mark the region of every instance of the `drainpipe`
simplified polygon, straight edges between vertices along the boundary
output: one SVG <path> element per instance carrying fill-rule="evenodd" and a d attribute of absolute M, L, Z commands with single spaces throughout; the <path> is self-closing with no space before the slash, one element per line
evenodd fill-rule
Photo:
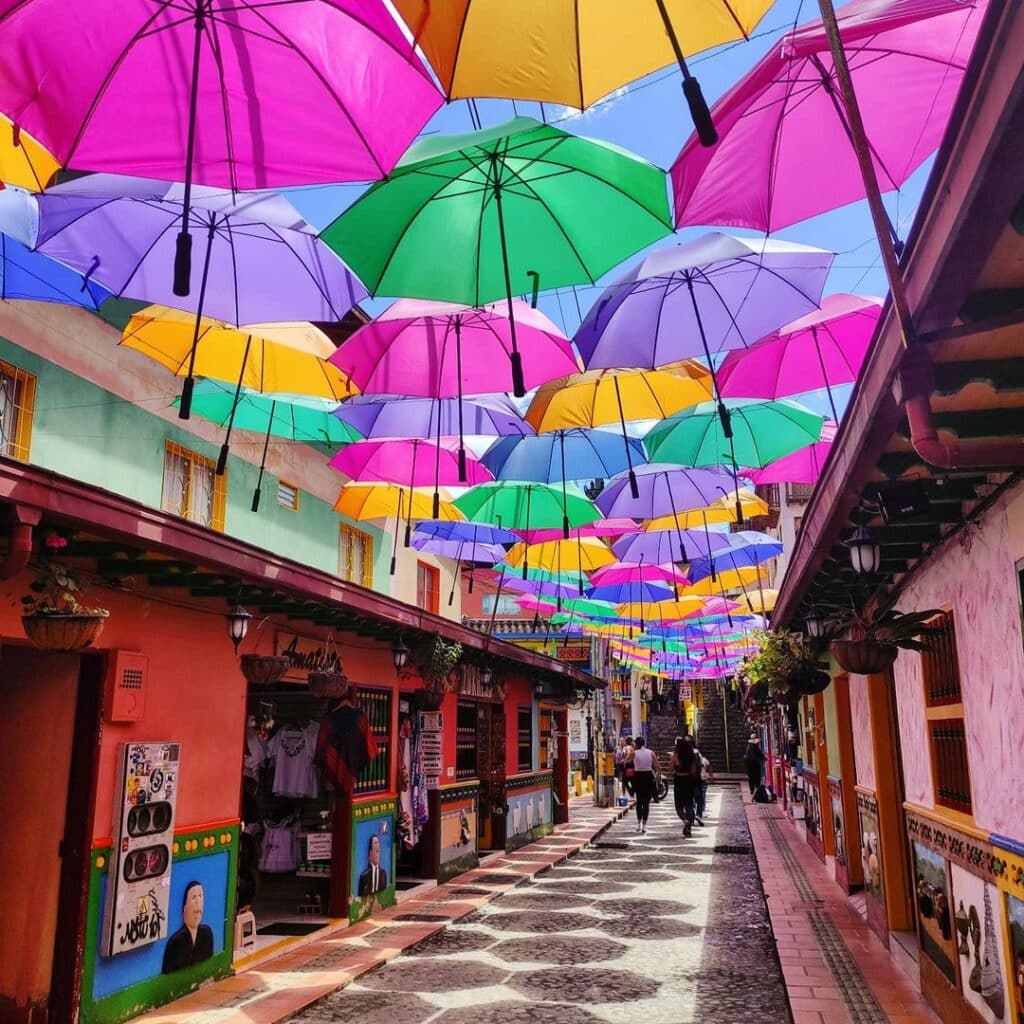
<path fill-rule="evenodd" d="M 912 446 L 918 455 L 928 464 L 944 469 L 973 468 L 1011 469 L 1024 467 L 1024 439 L 967 439 L 945 443 L 939 439 L 932 413 L 930 396 L 934 389 L 934 373 L 932 361 L 928 353 L 919 348 L 907 353 L 899 372 L 896 398 L 904 404 L 910 430 Z"/>
<path fill-rule="evenodd" d="M 31 555 L 33 544 L 33 530 L 40 522 L 41 510 L 20 504 L 15 504 L 10 507 L 9 516 L 13 523 L 6 555 L 0 561 L 0 580 L 11 579 L 24 569 Z"/>

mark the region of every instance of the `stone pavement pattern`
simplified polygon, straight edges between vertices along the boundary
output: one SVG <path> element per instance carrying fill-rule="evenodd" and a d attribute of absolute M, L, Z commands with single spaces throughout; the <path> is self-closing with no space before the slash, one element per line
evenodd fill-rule
<path fill-rule="evenodd" d="M 653 806 L 647 835 L 636 835 L 632 814 L 612 826 L 592 847 L 506 892 L 412 949 L 290 1019 L 298 1024 L 543 1024 L 601 1024 L 621 1021 L 624 1014 L 645 1024 L 790 1024 L 791 1019 L 754 861 L 742 803 L 735 786 L 712 788 L 705 828 L 696 828 L 694 839 L 684 840 L 670 800 Z M 716 843 L 748 852 L 714 853 Z M 395 924 L 416 919 L 416 912 L 396 915 Z"/>

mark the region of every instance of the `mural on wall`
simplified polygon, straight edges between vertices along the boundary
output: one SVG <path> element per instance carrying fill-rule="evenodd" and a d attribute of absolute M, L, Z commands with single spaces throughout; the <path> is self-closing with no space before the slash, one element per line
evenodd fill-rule
<path fill-rule="evenodd" d="M 804 820 L 808 833 L 817 839 L 821 839 L 821 810 L 820 791 L 816 780 L 805 775 L 804 806 Z"/>
<path fill-rule="evenodd" d="M 443 881 L 478 864 L 477 835 L 478 818 L 476 796 L 472 795 L 441 803 L 438 866 L 438 879 Z"/>
<path fill-rule="evenodd" d="M 550 831 L 553 822 L 552 807 L 552 798 L 550 786 L 546 785 L 541 788 L 526 790 L 508 790 L 507 797 L 506 848 L 513 849 L 527 843 Z"/>
<path fill-rule="evenodd" d="M 867 807 L 859 800 L 858 809 L 861 837 L 860 855 L 866 892 L 877 902 L 884 905 L 884 880 L 882 874 L 882 864 L 880 848 L 880 836 L 877 809 Z"/>
<path fill-rule="evenodd" d="M 957 945 L 954 936 L 953 913 L 949 893 L 948 864 L 942 856 L 915 840 L 912 844 L 914 862 L 915 894 L 921 948 L 955 988 L 958 984 L 956 964 L 957 960 Z"/>
<path fill-rule="evenodd" d="M 835 857 L 838 864 L 845 867 L 847 864 L 845 827 L 841 791 L 832 789 L 830 797 L 832 816 L 835 838 Z"/>
<path fill-rule="evenodd" d="M 185 886 L 182 908 L 182 926 L 167 939 L 162 962 L 162 973 L 167 974 L 204 962 L 214 955 L 214 937 L 212 928 L 202 922 L 205 903 L 205 888 L 201 881 L 192 878 Z"/>
<path fill-rule="evenodd" d="M 960 987 L 965 999 L 978 1013 L 984 1021 L 994 1024 L 1007 1018 L 1007 1007 L 1005 973 L 1002 957 L 1001 936 L 995 917 L 995 908 L 998 904 L 998 891 L 991 885 L 954 863 L 951 867 L 952 901 L 955 906 L 954 920 L 958 939 L 957 951 L 959 959 Z"/>
<path fill-rule="evenodd" d="M 1014 993 L 1014 1009 L 1016 1016 L 1008 1019 L 1015 1019 L 1017 1024 L 1024 1024 L 1024 900 L 1011 896 L 1007 896 L 1007 913 L 1009 926 L 1012 963 L 1012 982 L 1011 987 Z"/>
<path fill-rule="evenodd" d="M 392 906 L 395 902 L 395 880 L 394 875 L 395 853 L 394 839 L 395 801 L 378 801 L 354 807 L 351 835 L 349 918 L 354 922 L 366 918 L 377 909 Z"/>

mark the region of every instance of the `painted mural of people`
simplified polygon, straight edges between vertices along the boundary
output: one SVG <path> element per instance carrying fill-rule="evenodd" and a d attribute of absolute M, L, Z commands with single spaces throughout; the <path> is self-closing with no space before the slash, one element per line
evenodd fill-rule
<path fill-rule="evenodd" d="M 358 887 L 358 894 L 361 898 L 369 896 L 386 889 L 388 885 L 387 871 L 380 864 L 380 856 L 381 852 L 379 836 L 374 832 L 369 841 L 367 866 L 359 876 Z"/>
<path fill-rule="evenodd" d="M 183 926 L 169 937 L 163 954 L 162 973 L 167 974 L 198 964 L 212 957 L 214 952 L 214 940 L 212 928 L 202 923 L 206 890 L 201 882 L 193 880 L 187 884 L 184 891 L 182 912 Z"/>

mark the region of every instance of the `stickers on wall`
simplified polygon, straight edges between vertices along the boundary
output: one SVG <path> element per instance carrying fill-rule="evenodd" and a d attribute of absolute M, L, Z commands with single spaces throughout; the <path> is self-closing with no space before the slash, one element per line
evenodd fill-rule
<path fill-rule="evenodd" d="M 961 990 L 964 997 L 983 1019 L 991 1024 L 1013 1019 L 1006 993 L 1006 974 L 1003 958 L 1001 931 L 996 917 L 1000 898 L 998 891 L 991 885 L 953 863 L 951 867 L 952 894 Z"/>

